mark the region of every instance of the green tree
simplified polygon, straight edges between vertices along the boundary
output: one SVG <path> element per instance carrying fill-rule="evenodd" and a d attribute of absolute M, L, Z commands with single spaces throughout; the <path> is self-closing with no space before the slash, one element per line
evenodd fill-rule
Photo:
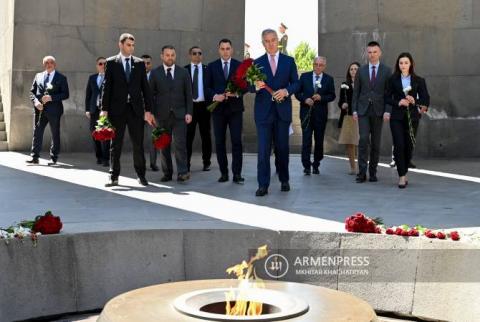
<path fill-rule="evenodd" d="M 291 55 L 294 59 L 296 64 L 299 71 L 307 71 L 312 70 L 312 67 L 313 61 L 317 54 L 313 48 L 311 48 L 307 42 L 301 42 L 294 50 L 292 55 Z"/>

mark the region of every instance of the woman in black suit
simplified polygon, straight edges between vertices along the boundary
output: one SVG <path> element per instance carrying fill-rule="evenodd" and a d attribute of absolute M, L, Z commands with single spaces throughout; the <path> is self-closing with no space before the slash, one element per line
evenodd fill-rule
<path fill-rule="evenodd" d="M 396 162 L 399 179 L 398 188 L 405 188 L 408 183 L 407 175 L 408 169 L 408 165 L 412 156 L 412 152 L 415 144 L 415 139 L 413 123 L 420 118 L 420 113 L 425 113 L 428 107 L 430 100 L 426 84 L 424 79 L 415 74 L 414 69 L 414 61 L 410 53 L 401 53 L 397 59 L 394 73 L 389 80 L 387 88 L 387 103 L 392 106 L 390 122 L 394 148 L 394 157 Z"/>
<path fill-rule="evenodd" d="M 338 106 L 341 110 L 341 114 L 339 120 L 338 128 L 341 128 L 341 130 L 338 143 L 346 145 L 347 157 L 348 155 L 350 166 L 350 174 L 356 174 L 356 161 L 355 163 L 356 148 L 358 146 L 359 138 L 358 122 L 355 122 L 352 117 L 352 99 L 354 82 L 355 76 L 360 66 L 359 62 L 352 62 L 349 66 L 346 77 L 346 81 L 342 83 L 339 96 Z"/>

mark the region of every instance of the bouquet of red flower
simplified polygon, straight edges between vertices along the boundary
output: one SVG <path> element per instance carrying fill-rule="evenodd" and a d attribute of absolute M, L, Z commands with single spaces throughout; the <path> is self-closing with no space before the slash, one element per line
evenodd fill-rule
<path fill-rule="evenodd" d="M 93 138 L 98 141 L 106 141 L 114 139 L 116 134 L 115 129 L 110 122 L 107 117 L 108 116 L 101 116 L 97 122 L 95 129 L 92 133 Z"/>
<path fill-rule="evenodd" d="M 63 226 L 59 216 L 54 216 L 51 211 L 47 211 L 43 216 L 37 216 L 34 221 L 29 221 L 25 220 L 20 223 L 20 226 L 31 230 L 35 233 L 48 234 L 58 234 Z"/>
<path fill-rule="evenodd" d="M 379 218 L 370 218 L 366 216 L 362 213 L 357 213 L 345 219 L 345 226 L 346 230 L 350 232 L 369 233 L 381 233 L 381 229 L 378 225 L 382 224 L 381 219 Z"/>
<path fill-rule="evenodd" d="M 244 62 L 246 67 L 245 72 L 245 77 L 246 81 L 252 86 L 255 86 L 257 91 L 261 89 L 264 89 L 272 95 L 272 100 L 274 100 L 279 103 L 282 101 L 278 101 L 273 98 L 274 92 L 274 90 L 266 84 L 261 87 L 257 87 L 255 84 L 256 81 L 265 81 L 267 77 L 266 76 L 262 71 L 262 67 L 260 67 L 253 63 L 255 62 L 251 59 L 245 59 Z"/>
<path fill-rule="evenodd" d="M 165 128 L 157 127 L 152 131 L 152 141 L 155 148 L 159 150 L 163 149 L 169 146 L 172 140 L 170 133 Z"/>

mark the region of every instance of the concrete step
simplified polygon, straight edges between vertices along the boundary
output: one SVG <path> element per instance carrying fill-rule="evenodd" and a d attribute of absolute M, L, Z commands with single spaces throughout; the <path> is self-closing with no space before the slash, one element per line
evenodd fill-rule
<path fill-rule="evenodd" d="M 0 112 L 0 122 L 3 122 L 4 120 L 4 113 L 2 112 Z"/>
<path fill-rule="evenodd" d="M 7 141 L 7 136 L 6 131 L 0 131 L 0 141 Z"/>
<path fill-rule="evenodd" d="M 0 131 L 5 131 L 6 130 L 6 126 L 4 122 L 0 122 Z"/>
<path fill-rule="evenodd" d="M 3 104 L 4 103 L 0 102 L 0 112 L 3 112 Z"/>
<path fill-rule="evenodd" d="M 8 143 L 4 141 L 0 141 L 0 151 L 8 151 Z"/>

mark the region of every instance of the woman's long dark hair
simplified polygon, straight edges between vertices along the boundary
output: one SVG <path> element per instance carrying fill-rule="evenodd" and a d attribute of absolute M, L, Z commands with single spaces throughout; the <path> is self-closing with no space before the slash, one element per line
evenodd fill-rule
<path fill-rule="evenodd" d="M 356 62 L 352 62 L 348 67 L 346 75 L 346 83 L 350 85 L 350 83 L 351 85 L 354 81 L 351 76 L 350 73 L 350 69 L 352 65 L 357 65 L 358 68 L 360 68 L 360 63 L 359 63 L 355 61 Z M 357 72 L 358 74 L 358 71 Z"/>
<path fill-rule="evenodd" d="M 410 62 L 409 74 L 412 76 L 416 76 L 414 69 L 414 65 L 415 65 L 413 58 L 411 54 L 407 52 L 402 52 L 398 57 L 396 61 L 395 69 L 395 73 L 398 77 L 399 76 L 401 75 L 401 71 L 399 67 L 399 62 L 401 58 L 408 58 Z"/>

